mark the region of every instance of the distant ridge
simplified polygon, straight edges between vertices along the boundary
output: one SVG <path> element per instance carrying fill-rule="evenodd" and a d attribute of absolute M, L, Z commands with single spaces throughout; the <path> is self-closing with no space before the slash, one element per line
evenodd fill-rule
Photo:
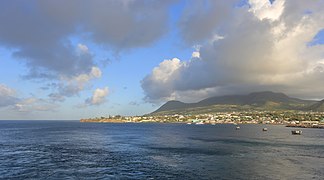
<path fill-rule="evenodd" d="M 173 101 L 169 101 L 167 102 L 158 109 L 157 111 L 168 111 L 176 109 L 179 109 L 187 107 L 188 104 L 178 101 L 172 100 Z"/>
<path fill-rule="evenodd" d="M 320 101 L 305 100 L 294 98 L 288 96 L 283 93 L 279 93 L 268 91 L 258 92 L 251 93 L 247 95 L 234 95 L 218 96 L 205 99 L 200 101 L 196 103 L 184 103 L 180 101 L 169 101 L 167 102 L 155 111 L 151 113 L 152 115 L 181 113 L 188 114 L 206 113 L 210 112 L 225 111 L 232 111 L 255 110 L 303 110 L 324 111 L 324 100 L 319 102 Z"/>
<path fill-rule="evenodd" d="M 309 111 L 324 112 L 324 99 L 312 105 L 307 108 L 305 109 Z"/>

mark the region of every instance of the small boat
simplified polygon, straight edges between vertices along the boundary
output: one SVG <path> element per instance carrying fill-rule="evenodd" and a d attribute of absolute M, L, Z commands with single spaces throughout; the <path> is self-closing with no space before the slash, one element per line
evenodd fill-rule
<path fill-rule="evenodd" d="M 241 128 L 238 126 L 237 125 L 236 130 L 239 130 Z"/>
<path fill-rule="evenodd" d="M 292 133 L 292 135 L 301 135 L 302 133 L 302 131 L 300 130 L 295 130 L 291 131 Z"/>
<path fill-rule="evenodd" d="M 190 124 L 193 124 L 189 122 L 185 124 L 192 125 Z"/>
<path fill-rule="evenodd" d="M 267 131 L 268 129 L 267 128 L 263 128 L 262 131 Z"/>
<path fill-rule="evenodd" d="M 197 122 L 196 125 L 203 125 L 205 123 L 201 122 Z"/>

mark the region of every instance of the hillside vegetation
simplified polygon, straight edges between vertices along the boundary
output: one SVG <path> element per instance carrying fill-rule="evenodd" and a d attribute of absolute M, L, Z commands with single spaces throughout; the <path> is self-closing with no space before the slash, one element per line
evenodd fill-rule
<path fill-rule="evenodd" d="M 324 111 L 324 101 L 304 100 L 290 97 L 282 93 L 278 93 L 268 91 L 264 92 L 257 92 L 246 95 L 234 95 L 220 96 L 208 98 L 198 102 L 194 103 L 186 103 L 178 101 L 169 101 L 167 102 L 155 111 L 150 114 L 152 115 L 182 114 L 199 114 L 217 112 L 242 111 L 248 111 L 252 110 L 267 111 L 297 110 L 304 111 Z"/>

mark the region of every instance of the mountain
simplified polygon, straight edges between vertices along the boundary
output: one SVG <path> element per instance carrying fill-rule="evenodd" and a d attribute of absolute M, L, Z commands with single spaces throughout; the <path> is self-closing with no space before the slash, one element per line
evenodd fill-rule
<path fill-rule="evenodd" d="M 169 101 L 160 107 L 157 111 L 171 111 L 175 109 L 181 109 L 187 107 L 188 104 L 178 101 L 171 100 L 173 101 Z"/>
<path fill-rule="evenodd" d="M 257 92 L 251 93 L 247 95 L 234 95 L 220 96 L 208 98 L 203 100 L 196 103 L 185 103 L 178 101 L 170 101 L 161 106 L 160 108 L 150 114 L 155 115 L 174 114 L 178 113 L 187 114 L 194 114 L 215 112 L 228 111 L 258 110 L 305 110 L 313 106 L 315 106 L 311 108 L 316 109 L 318 107 L 320 109 L 324 107 L 324 100 L 321 105 L 316 105 L 320 102 L 317 101 L 305 100 L 290 97 L 282 93 L 277 93 L 269 91 L 263 92 Z"/>
<path fill-rule="evenodd" d="M 208 98 L 197 103 L 199 105 L 197 106 L 202 106 L 218 104 L 229 104 L 248 105 L 260 105 L 264 104 L 269 101 L 273 102 L 282 103 L 304 103 L 304 101 L 299 99 L 291 98 L 286 95 L 282 93 L 276 93 L 268 91 L 264 91 L 266 92 L 257 92 L 246 95 L 238 95 L 224 96 Z"/>
<path fill-rule="evenodd" d="M 312 105 L 307 108 L 305 108 L 307 109 L 305 110 L 312 111 L 324 112 L 324 100 L 320 101 Z"/>

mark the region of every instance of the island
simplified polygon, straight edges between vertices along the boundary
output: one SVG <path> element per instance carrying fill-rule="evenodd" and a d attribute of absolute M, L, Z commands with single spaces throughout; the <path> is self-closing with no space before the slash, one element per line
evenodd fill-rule
<path fill-rule="evenodd" d="M 288 127 L 313 128 L 324 128 L 324 100 L 320 101 L 310 100 L 304 100 L 290 97 L 282 93 L 276 93 L 269 91 L 257 92 L 244 95 L 234 95 L 211 97 L 195 103 L 185 103 L 178 101 L 168 101 L 155 111 L 149 114 L 141 116 L 118 116 L 99 117 L 87 119 L 81 119 L 80 122 L 134 123 L 176 123 L 199 124 L 264 124 L 285 125 Z"/>
<path fill-rule="evenodd" d="M 170 123 L 203 124 L 262 124 L 285 125 L 288 127 L 313 128 L 324 128 L 324 112 L 294 112 L 288 111 L 284 112 L 272 111 L 253 111 L 251 112 L 219 112 L 211 114 L 184 115 L 179 114 L 158 116 L 149 115 L 139 116 L 119 116 L 99 117 L 86 119 L 82 119 L 79 121 L 84 122 L 107 123 Z"/>

